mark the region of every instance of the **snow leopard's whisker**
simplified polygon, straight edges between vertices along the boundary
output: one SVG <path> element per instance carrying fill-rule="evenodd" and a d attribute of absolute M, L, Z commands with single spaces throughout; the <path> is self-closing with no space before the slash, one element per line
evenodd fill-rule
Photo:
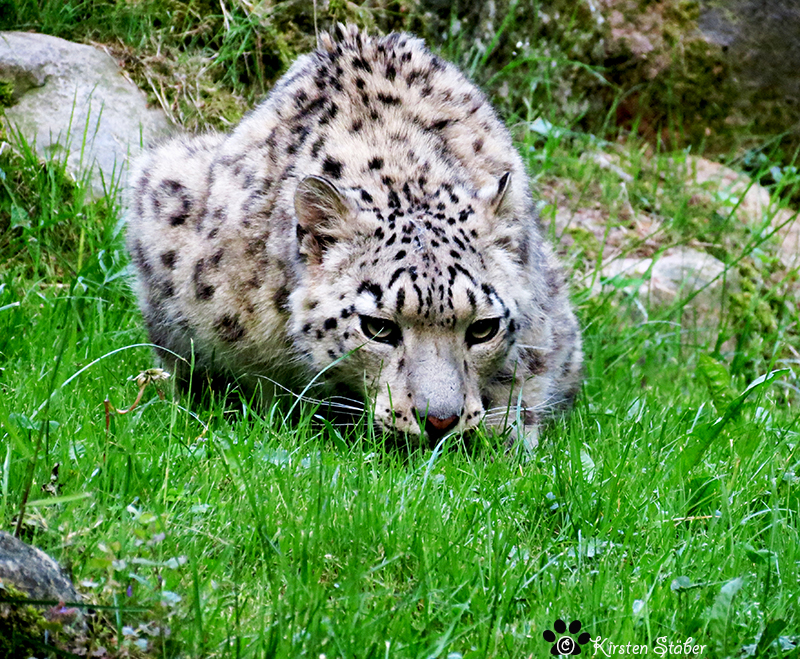
<path fill-rule="evenodd" d="M 546 414 L 555 410 L 561 406 L 567 399 L 563 392 L 552 392 L 550 396 L 536 405 L 536 411 L 545 413 Z"/>
<path fill-rule="evenodd" d="M 289 395 L 297 400 L 311 404 L 329 407 L 335 409 L 360 413 L 364 411 L 364 405 L 357 400 L 341 396 L 335 396 L 324 399 L 319 399 L 304 395 L 298 393 L 278 382 L 266 376 L 260 374 L 255 377 L 268 381 L 285 393 L 278 395 Z M 337 400 L 349 401 L 356 405 L 348 405 Z"/>
<path fill-rule="evenodd" d="M 534 408 L 530 406 L 506 405 L 495 407 L 485 411 L 484 417 L 506 414 L 511 414 L 521 410 L 522 412 L 529 411 L 534 411 Z"/>
<path fill-rule="evenodd" d="M 363 406 L 359 407 L 338 402 L 332 399 L 318 399 L 300 395 L 292 392 L 293 397 L 298 400 L 307 403 L 330 409 L 351 412 L 361 414 L 364 410 Z"/>
<path fill-rule="evenodd" d="M 546 416 L 549 412 L 558 407 L 558 402 L 551 405 L 546 402 L 532 406 L 508 406 L 501 408 L 495 408 L 491 411 L 485 413 L 482 418 L 489 421 L 506 417 L 510 420 L 515 420 L 518 416 L 521 417 L 528 413 Z"/>
<path fill-rule="evenodd" d="M 516 408 L 512 408 L 506 407 L 501 410 L 497 410 L 489 412 L 484 413 L 483 418 L 488 418 L 500 416 L 509 414 L 513 414 L 516 410 Z"/>
<path fill-rule="evenodd" d="M 482 420 L 489 422 L 505 419 L 510 423 L 514 421 L 517 417 L 517 414 L 498 414 L 490 416 L 484 416 Z"/>
<path fill-rule="evenodd" d="M 563 392 L 551 392 L 548 398 L 538 401 L 533 405 L 526 405 L 528 406 L 513 404 L 501 405 L 489 408 L 485 411 L 484 416 L 510 413 L 518 411 L 525 412 L 530 412 L 536 414 L 545 414 L 559 407 L 566 399 Z"/>
<path fill-rule="evenodd" d="M 341 411 L 355 414 L 359 414 L 363 412 L 363 408 L 357 408 L 350 406 L 328 402 L 323 400 L 316 404 L 322 407 L 336 411 Z"/>
<path fill-rule="evenodd" d="M 348 402 L 353 404 L 357 406 L 361 409 L 363 409 L 364 405 L 363 401 L 358 399 L 338 395 L 334 395 L 329 398 L 329 400 L 338 400 Z"/>

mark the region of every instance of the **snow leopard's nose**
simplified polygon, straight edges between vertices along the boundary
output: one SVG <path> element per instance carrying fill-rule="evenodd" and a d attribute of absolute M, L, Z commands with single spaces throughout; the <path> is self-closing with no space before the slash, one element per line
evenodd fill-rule
<path fill-rule="evenodd" d="M 426 419 L 425 428 L 426 434 L 434 441 L 440 438 L 457 425 L 460 417 L 456 414 L 446 418 L 442 418 L 432 415 L 428 415 Z"/>

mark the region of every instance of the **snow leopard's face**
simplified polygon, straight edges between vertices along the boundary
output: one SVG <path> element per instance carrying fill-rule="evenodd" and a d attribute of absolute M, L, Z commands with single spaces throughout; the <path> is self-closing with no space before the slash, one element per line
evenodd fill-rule
<path fill-rule="evenodd" d="M 325 179 L 314 177 L 302 182 L 297 203 L 300 249 L 306 258 L 306 281 L 292 296 L 293 332 L 302 351 L 312 355 L 316 369 L 330 368 L 323 378 L 360 392 L 374 408 L 374 418 L 381 427 L 417 435 L 424 429 L 433 439 L 451 430 L 466 430 L 480 423 L 491 386 L 501 381 L 507 388 L 516 375 L 506 367 L 531 298 L 522 273 L 520 247 L 512 234 L 497 230 L 498 205 L 508 183 L 506 176 L 488 200 L 448 186 L 437 190 L 416 208 L 398 207 L 381 212 L 354 210 L 350 201 Z"/>

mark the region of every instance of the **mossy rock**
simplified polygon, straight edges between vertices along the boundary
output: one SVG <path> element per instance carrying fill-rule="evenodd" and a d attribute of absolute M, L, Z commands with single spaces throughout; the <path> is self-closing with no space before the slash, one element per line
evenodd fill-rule
<path fill-rule="evenodd" d="M 751 136 L 751 144 L 760 145 L 772 138 L 779 137 L 774 142 L 781 148 L 777 158 L 788 161 L 800 145 L 800 52 L 795 46 L 800 28 L 800 4 L 783 0 L 702 0 L 702 11 L 698 24 L 708 39 L 720 46 L 736 80 L 738 94 L 729 120 Z"/>
<path fill-rule="evenodd" d="M 44 637 L 48 627 L 48 623 L 41 610 L 31 605 L 2 602 L 0 606 L 0 656 L 7 657 L 22 657 L 35 656 L 41 645 L 40 639 Z M 10 584 L 0 581 L 0 600 L 24 599 L 27 595 Z"/>
<path fill-rule="evenodd" d="M 2 112 L 2 108 L 11 107 L 14 102 L 14 85 L 12 81 L 8 80 L 0 79 L 0 113 Z"/>

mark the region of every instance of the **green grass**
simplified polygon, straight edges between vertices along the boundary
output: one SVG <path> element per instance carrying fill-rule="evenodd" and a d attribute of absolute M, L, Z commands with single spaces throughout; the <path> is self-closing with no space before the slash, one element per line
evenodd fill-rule
<path fill-rule="evenodd" d="M 618 150 L 634 180 L 623 188 L 617 175 L 580 156 L 599 140 L 564 129 L 547 137 L 528 129 L 533 115 L 511 120 L 537 184 L 564 181 L 586 204 L 600 201 L 614 223 L 624 223 L 624 205 L 661 217 L 660 245 L 701 243 L 733 269 L 750 272 L 745 294 L 720 310 L 721 324 L 698 332 L 683 312 L 687 298 L 643 318 L 639 302 L 610 288 L 590 295 L 590 274 L 599 254 L 590 244 L 574 244 L 575 297 L 585 330 L 586 384 L 571 415 L 555 420 L 532 457 L 507 452 L 488 435 L 468 445 L 453 437 L 434 450 L 395 446 L 361 427 L 336 428 L 315 421 L 311 407 L 286 419 L 287 404 L 266 410 L 216 402 L 196 404 L 147 388 L 142 404 L 130 414 L 106 416 L 104 401 L 125 410 L 137 396 L 136 374 L 156 365 L 129 288 L 116 198 L 91 202 L 57 162 L 40 163 L 23 143 L 0 152 L 0 527 L 14 529 L 24 501 L 23 536 L 68 564 L 89 601 L 103 606 L 107 648 L 117 643 L 150 657 L 506 658 L 548 656 L 550 646 L 541 636 L 558 619 L 582 621 L 582 629 L 615 644 L 669 645 L 691 639 L 707 648 L 699 656 L 797 657 L 800 645 L 800 459 L 798 452 L 798 314 L 789 280 L 780 280 L 768 230 L 740 225 L 724 209 L 693 206 L 681 164 L 685 154 L 651 153 L 633 141 Z M 790 199 L 796 192 L 797 176 L 787 169 L 775 191 Z"/>
<path fill-rule="evenodd" d="M 32 482 L 23 535 L 67 562 L 93 601 L 117 608 L 106 615 L 121 640 L 147 642 L 151 656 L 506 657 L 540 656 L 549 649 L 541 634 L 558 618 L 582 620 L 584 630 L 617 643 L 679 642 L 691 636 L 717 656 L 732 656 L 783 621 L 784 644 L 798 641 L 798 524 L 796 379 L 785 373 L 736 400 L 753 378 L 725 367 L 741 355 L 696 344 L 691 329 L 667 318 L 634 323 L 635 308 L 610 296 L 578 296 L 586 337 L 586 386 L 571 417 L 554 422 L 536 456 L 508 455 L 486 438 L 467 448 L 455 437 L 435 451 L 392 447 L 367 432 L 339 430 L 310 422 L 311 411 L 285 422 L 280 407 L 261 414 L 245 405 L 192 407 L 147 389 L 143 406 L 106 424 L 103 400 L 125 409 L 138 392 L 130 377 L 155 364 L 123 273 L 125 265 L 113 202 L 83 203 L 57 167 L 22 157 L 3 161 L 5 180 L 18 180 L 18 188 L 5 188 L 2 213 L 28 208 L 29 225 L 15 229 L 4 264 L 0 303 L 3 452 L 0 528 L 11 529 L 27 485 Z M 771 335 L 759 336 L 759 350 L 744 355 L 759 376 L 785 366 L 785 340 L 794 330 L 787 315 Z M 569 163 L 577 180 L 583 168 L 569 144 L 560 144 L 533 170 L 562 172 Z M 764 656 L 784 656 L 779 644 L 765 650 Z"/>

